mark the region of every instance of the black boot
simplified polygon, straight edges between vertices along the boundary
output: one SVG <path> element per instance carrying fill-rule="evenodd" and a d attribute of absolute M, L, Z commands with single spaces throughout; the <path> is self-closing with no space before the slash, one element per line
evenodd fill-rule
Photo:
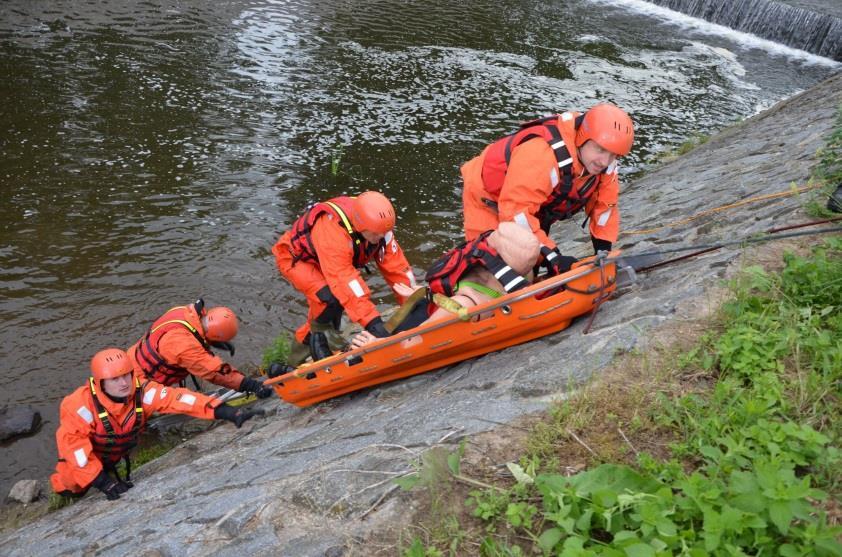
<path fill-rule="evenodd" d="M 327 337 L 325 333 L 311 331 L 309 344 L 310 348 L 310 352 L 314 362 L 328 357 L 333 354 L 329 346 Z"/>
<path fill-rule="evenodd" d="M 269 378 L 280 377 L 278 376 L 284 375 L 292 371 L 294 371 L 294 367 L 286 364 L 278 363 L 272 363 L 269 367 L 266 373 Z"/>
<path fill-rule="evenodd" d="M 827 208 L 831 211 L 838 213 L 842 213 L 842 183 L 836 189 L 834 193 L 829 197 L 827 204 Z"/>

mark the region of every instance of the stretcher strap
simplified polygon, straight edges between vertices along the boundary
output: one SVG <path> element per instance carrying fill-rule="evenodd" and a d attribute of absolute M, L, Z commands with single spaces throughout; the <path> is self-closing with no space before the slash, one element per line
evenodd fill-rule
<path fill-rule="evenodd" d="M 426 288 L 419 288 L 409 296 L 406 300 L 384 325 L 386 329 L 389 333 L 393 333 L 403 322 L 412 311 L 416 304 L 427 296 L 427 292 Z"/>
<path fill-rule="evenodd" d="M 445 310 L 458 316 L 461 320 L 466 321 L 470 319 L 470 315 L 468 313 L 468 309 L 453 299 L 438 293 L 433 293 L 433 303 L 437 306 Z"/>

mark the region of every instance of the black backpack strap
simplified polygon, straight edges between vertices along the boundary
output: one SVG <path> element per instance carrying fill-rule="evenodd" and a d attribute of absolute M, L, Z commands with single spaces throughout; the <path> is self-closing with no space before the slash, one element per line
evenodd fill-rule
<path fill-rule="evenodd" d="M 554 190 L 553 200 L 553 204 L 568 199 L 573 186 L 572 165 L 573 159 L 561 136 L 560 132 L 556 126 L 548 126 L 552 139 L 549 144 L 553 150 L 561 176 L 562 184 L 561 188 Z"/>
<path fill-rule="evenodd" d="M 508 167 L 510 163 L 512 149 L 517 146 L 517 145 L 512 145 L 516 134 L 511 134 L 505 146 L 504 153 L 506 167 Z M 521 138 L 518 144 L 519 145 L 524 143 L 532 139 L 542 137 L 538 134 L 528 134 Z"/>

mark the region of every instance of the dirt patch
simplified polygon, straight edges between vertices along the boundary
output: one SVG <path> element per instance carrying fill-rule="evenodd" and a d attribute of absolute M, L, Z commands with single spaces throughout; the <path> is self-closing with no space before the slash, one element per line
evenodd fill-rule
<path fill-rule="evenodd" d="M 14 530 L 39 518 L 45 515 L 49 512 L 49 502 L 43 498 L 34 502 L 26 504 L 8 502 L 0 505 L 0 533 Z"/>

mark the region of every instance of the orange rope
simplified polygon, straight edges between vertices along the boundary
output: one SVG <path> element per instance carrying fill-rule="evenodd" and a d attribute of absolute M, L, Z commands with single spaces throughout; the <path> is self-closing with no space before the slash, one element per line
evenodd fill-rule
<path fill-rule="evenodd" d="M 759 201 L 784 197 L 801 193 L 816 188 L 821 187 L 821 184 L 814 184 L 791 189 L 788 191 L 762 195 L 757 197 L 742 200 L 737 202 L 706 210 L 684 219 L 680 220 L 658 227 L 647 229 L 624 231 L 619 236 L 645 234 L 655 232 L 690 222 L 696 219 L 728 209 Z"/>

